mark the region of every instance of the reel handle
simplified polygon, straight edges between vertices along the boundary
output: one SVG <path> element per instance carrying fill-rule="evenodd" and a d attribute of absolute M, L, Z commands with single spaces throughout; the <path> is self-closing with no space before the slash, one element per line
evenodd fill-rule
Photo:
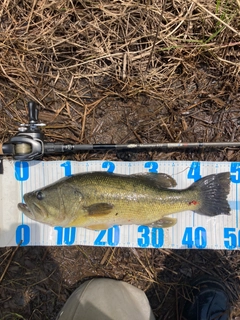
<path fill-rule="evenodd" d="M 29 103 L 28 101 L 28 107 L 29 123 L 32 124 L 36 124 L 38 121 L 39 110 L 36 107 L 36 106 L 35 102 L 30 101 Z"/>

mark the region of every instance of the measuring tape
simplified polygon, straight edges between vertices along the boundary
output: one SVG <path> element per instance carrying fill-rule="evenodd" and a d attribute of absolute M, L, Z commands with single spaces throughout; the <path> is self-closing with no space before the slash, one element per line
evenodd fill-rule
<path fill-rule="evenodd" d="M 117 246 L 122 247 L 183 249 L 195 248 L 200 249 L 240 249 L 239 204 L 240 162 L 201 162 L 179 161 L 118 162 L 104 161 L 88 161 L 84 162 L 68 161 L 15 161 L 1 160 L 0 175 L 0 246 L 15 246 L 21 243 L 21 246 L 34 245 L 52 246 L 61 245 Z M 83 228 L 75 228 L 52 227 L 39 223 L 28 218 L 18 210 L 17 204 L 23 201 L 23 195 L 27 192 L 35 190 L 54 182 L 63 177 L 82 172 L 91 172 L 93 171 L 105 171 L 122 174 L 134 174 L 142 172 L 165 173 L 173 177 L 177 183 L 177 188 L 184 189 L 200 178 L 213 173 L 230 172 L 231 180 L 231 186 L 228 198 L 231 209 L 231 216 L 222 215 L 214 217 L 203 216 L 190 211 L 170 215 L 170 217 L 177 218 L 178 222 L 175 226 L 166 229 L 132 225 L 122 226 L 116 225 L 107 230 L 94 231 Z"/>

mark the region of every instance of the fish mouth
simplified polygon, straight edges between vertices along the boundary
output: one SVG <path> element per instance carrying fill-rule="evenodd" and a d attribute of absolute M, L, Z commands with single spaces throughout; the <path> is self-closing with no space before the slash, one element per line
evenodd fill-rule
<path fill-rule="evenodd" d="M 18 209 L 28 216 L 33 216 L 32 212 L 31 211 L 28 206 L 24 203 L 19 203 L 18 205 Z"/>
<path fill-rule="evenodd" d="M 20 203 L 18 204 L 18 208 L 26 215 L 30 218 L 33 219 L 40 216 L 40 217 L 44 216 L 42 208 L 37 204 L 34 202 L 32 202 L 29 207 L 26 203 Z"/>

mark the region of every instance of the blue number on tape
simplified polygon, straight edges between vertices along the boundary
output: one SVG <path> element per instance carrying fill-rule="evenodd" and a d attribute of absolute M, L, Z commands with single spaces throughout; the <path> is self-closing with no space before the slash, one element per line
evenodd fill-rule
<path fill-rule="evenodd" d="M 107 169 L 107 172 L 112 173 L 113 173 L 115 169 L 115 165 L 114 163 L 109 161 L 106 161 L 102 163 L 102 167 L 103 169 Z"/>
<path fill-rule="evenodd" d="M 202 227 L 197 227 L 195 230 L 195 234 L 194 232 L 195 238 L 195 244 L 196 248 L 200 249 L 204 249 L 205 248 L 207 244 L 207 240 L 206 229 Z"/>
<path fill-rule="evenodd" d="M 94 242 L 94 245 L 97 246 L 103 246 L 107 245 L 112 246 L 116 246 L 119 244 L 120 240 L 120 229 L 118 225 L 113 226 L 113 227 L 106 230 L 101 230 L 98 235 Z M 106 240 L 102 240 L 105 236 L 106 234 Z"/>
<path fill-rule="evenodd" d="M 74 227 L 68 227 L 63 229 L 65 230 L 64 234 L 64 243 L 67 245 L 71 245 L 75 242 L 76 232 L 76 228 Z"/>
<path fill-rule="evenodd" d="M 230 172 L 231 182 L 236 183 L 240 183 L 240 162 L 235 162 L 237 163 L 231 163 L 230 170 Z"/>
<path fill-rule="evenodd" d="M 65 228 L 61 227 L 54 227 L 54 231 L 55 229 L 57 232 L 57 239 L 56 241 L 57 245 L 62 245 L 63 243 L 67 245 L 71 245 L 74 244 L 76 236 L 76 228 L 74 227 L 69 227 Z"/>
<path fill-rule="evenodd" d="M 21 246 L 25 246 L 29 244 L 30 240 L 30 227 L 28 225 L 22 224 L 23 225 L 19 225 L 16 229 L 16 244 L 19 244 L 22 240 Z"/>
<path fill-rule="evenodd" d="M 149 172 L 154 173 L 158 173 L 158 164 L 157 162 L 149 161 L 151 162 L 146 162 L 144 166 L 145 168 L 149 169 Z"/>
<path fill-rule="evenodd" d="M 19 161 L 15 162 L 15 176 L 16 180 L 21 181 L 26 181 L 29 177 L 29 166 L 28 162 L 24 161 Z"/>
<path fill-rule="evenodd" d="M 155 248 L 161 248 L 163 246 L 164 240 L 164 232 L 162 228 L 152 228 L 152 246 Z"/>
<path fill-rule="evenodd" d="M 54 230 L 58 231 L 57 232 L 57 237 L 56 244 L 58 245 L 62 245 L 63 239 L 63 228 L 61 227 L 54 227 Z"/>
<path fill-rule="evenodd" d="M 104 246 L 106 245 L 106 241 L 104 241 L 102 240 L 106 233 L 106 230 L 101 230 L 98 235 L 94 242 L 94 245 L 99 246 Z"/>
<path fill-rule="evenodd" d="M 192 163 L 188 172 L 187 177 L 189 179 L 193 179 L 194 181 L 194 182 L 200 179 L 201 178 L 200 169 L 200 163 L 198 162 L 192 162 Z"/>
<path fill-rule="evenodd" d="M 193 239 L 192 228 L 190 227 L 186 227 L 182 240 L 182 245 L 184 245 L 188 247 L 188 248 L 192 248 L 193 246 Z"/>
<path fill-rule="evenodd" d="M 193 228 L 191 227 L 186 227 L 182 240 L 182 245 L 184 245 L 188 247 L 188 248 L 192 248 L 194 246 L 199 249 L 204 249 L 207 245 L 207 236 L 206 229 L 202 227 L 197 227 L 193 233 Z"/>
<path fill-rule="evenodd" d="M 144 248 L 149 247 L 147 246 L 151 245 L 155 248 L 159 248 L 163 246 L 164 240 L 164 232 L 162 228 L 152 228 L 152 229 L 147 226 L 142 225 L 138 227 L 138 231 L 140 234 L 137 240 L 138 246 Z M 151 233 L 150 231 L 151 229 Z"/>
<path fill-rule="evenodd" d="M 234 228 L 224 228 L 224 244 L 227 249 L 235 249 L 237 246 L 237 237 L 235 231 L 236 233 L 236 229 Z M 238 241 L 239 243 L 239 240 Z"/>
<path fill-rule="evenodd" d="M 142 234 L 138 237 L 137 241 L 138 245 L 139 246 L 143 248 L 145 248 L 149 246 L 150 244 L 150 236 L 149 238 L 150 231 L 149 227 L 142 225 L 141 224 L 138 228 L 138 232 Z"/>
<path fill-rule="evenodd" d="M 64 174 L 65 176 L 69 176 L 73 175 L 71 173 L 71 162 L 69 161 L 64 162 L 62 165 L 61 163 L 61 167 L 65 168 L 64 169 Z"/>
<path fill-rule="evenodd" d="M 108 229 L 107 232 L 107 244 L 110 246 L 115 246 L 119 244 L 120 238 L 120 230 L 119 226 L 116 225 L 114 226 L 113 227 Z"/>

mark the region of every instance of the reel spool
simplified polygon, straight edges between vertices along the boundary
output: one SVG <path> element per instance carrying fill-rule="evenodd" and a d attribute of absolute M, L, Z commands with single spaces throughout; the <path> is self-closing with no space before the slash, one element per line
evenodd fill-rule
<path fill-rule="evenodd" d="M 19 144 L 15 144 L 15 148 L 14 152 L 15 150 L 14 154 L 18 156 L 19 155 L 26 155 L 31 153 L 32 149 L 31 145 L 27 143 L 17 143 Z"/>

